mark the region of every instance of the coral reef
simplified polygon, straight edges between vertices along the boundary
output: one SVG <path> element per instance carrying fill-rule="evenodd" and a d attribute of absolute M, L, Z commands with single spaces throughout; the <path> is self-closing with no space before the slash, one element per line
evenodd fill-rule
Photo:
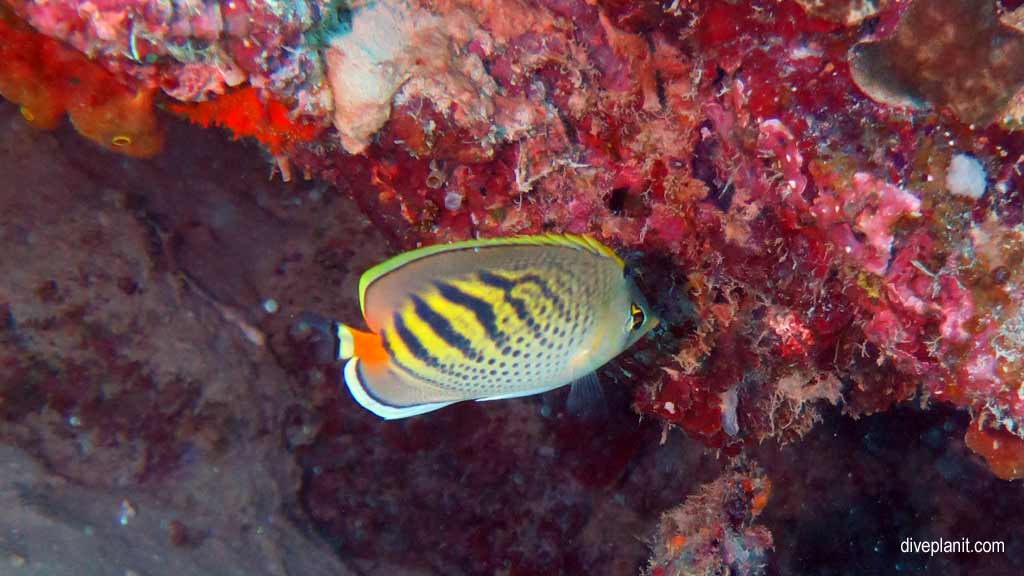
<path fill-rule="evenodd" d="M 851 73 L 858 85 L 874 99 L 890 105 L 911 107 L 950 106 L 963 122 L 987 124 L 1000 119 L 1010 99 L 1024 87 L 1024 72 L 1018 64 L 1024 59 L 1024 36 L 1021 31 L 1002 23 L 996 15 L 997 3 L 993 0 L 941 0 L 912 3 L 891 36 L 881 41 L 860 43 L 851 52 Z"/>
<path fill-rule="evenodd" d="M 228 129 L 235 138 L 251 137 L 263 145 L 274 158 L 283 180 L 287 182 L 292 180 L 290 164 L 287 153 L 293 151 L 297 145 L 311 141 L 323 130 L 315 124 L 294 120 L 290 117 L 284 104 L 275 100 L 263 100 L 254 87 L 246 86 L 204 102 L 184 104 L 180 103 L 169 103 L 167 109 L 186 118 L 192 122 L 205 127 L 216 126 Z M 303 175 L 310 180 L 308 168 Z"/>
<path fill-rule="evenodd" d="M 827 416 L 868 417 L 911 401 L 952 423 L 943 441 L 974 450 L 1000 478 L 1020 478 L 1024 467 L 1024 147 L 1021 7 L 992 0 L 839 1 L 393 0 L 362 2 L 188 1 L 179 10 L 149 3 L 4 0 L 37 34 L 5 18 L 2 31 L 24 48 L 58 40 L 82 52 L 75 67 L 124 82 L 126 94 L 145 96 L 136 109 L 118 96 L 91 97 L 60 83 L 65 74 L 38 76 L 49 62 L 35 46 L 0 68 L 0 93 L 28 109 L 37 126 L 53 127 L 66 111 L 82 133 L 110 148 L 110 110 L 135 110 L 150 123 L 153 105 L 257 141 L 288 181 L 294 169 L 314 180 L 272 189 L 228 160 L 206 170 L 232 172 L 239 200 L 190 183 L 204 175 L 194 157 L 162 169 L 189 183 L 78 206 L 54 192 L 60 218 L 5 197 L 10 213 L 26 213 L 58 256 L 31 273 L 9 273 L 7 368 L 29 390 L 2 405 L 9 427 L 3 434 L 76 481 L 97 485 L 95 462 L 106 462 L 107 483 L 151 481 L 223 449 L 223 429 L 260 430 L 237 412 L 225 381 L 256 387 L 253 372 L 225 370 L 220 377 L 175 368 L 154 342 L 206 342 L 173 314 L 173 295 L 183 287 L 210 304 L 199 324 L 220 322 L 270 358 L 296 398 L 274 421 L 304 474 L 300 494 L 306 513 L 344 556 L 380 558 L 446 573 L 585 571 L 637 566 L 644 553 L 626 545 L 600 549 L 603 520 L 622 513 L 638 528 L 688 490 L 644 498 L 654 474 L 651 442 L 699 442 L 722 457 L 758 458 L 779 487 L 765 449 L 812 439 Z M 611 421 L 598 430 L 522 401 L 459 408 L 398 426 L 385 426 L 351 406 L 317 344 L 296 333 L 289 315 L 307 309 L 354 321 L 354 275 L 387 252 L 424 243 L 542 231 L 590 233 L 622 252 L 664 322 L 660 331 L 601 372 L 617 408 Z M 107 246 L 110 228 L 129 232 L 136 240 L 106 256 L 102 274 L 92 271 L 78 245 Z M 215 365 L 216 347 L 193 344 L 198 366 Z M 134 190 L 161 177 L 134 172 L 117 189 Z M 32 242 L 12 240 L 18 260 L 33 258 Z M 59 442 L 67 435 L 90 438 L 84 451 Z M 396 505 L 406 493 L 423 503 L 412 510 Z M 613 487 L 626 503 L 592 496 Z M 488 465 L 473 457 L 483 444 L 491 448 Z M 589 547 L 557 546 L 580 534 Z M 25 229 L 11 219 L 4 234 Z M 126 217 L 124 205 L 148 217 Z"/>
<path fill-rule="evenodd" d="M 82 3 L 77 0 L 38 2 L 34 0 L 4 0 L 15 12 L 42 33 L 67 43 L 88 56 L 100 59 L 112 70 L 148 85 L 158 86 L 171 97 L 185 101 L 203 100 L 247 81 L 278 96 L 297 97 L 300 110 L 314 114 L 329 108 L 330 96 L 322 84 L 322 66 L 315 50 L 306 43 L 307 34 L 311 37 L 322 10 L 331 10 L 331 4 L 311 2 L 269 2 L 262 0 L 189 0 L 179 3 L 116 2 Z"/>
<path fill-rule="evenodd" d="M 721 574 L 735 574 L 739 576 L 751 576 L 765 573 L 766 553 L 772 546 L 772 537 L 766 527 L 752 523 L 766 506 L 771 490 L 770 482 L 757 470 L 747 473 L 739 471 L 728 472 L 687 498 L 682 505 L 665 513 L 661 521 L 654 546 L 654 554 L 645 573 L 651 576 L 711 576 Z"/>
<path fill-rule="evenodd" d="M 796 0 L 808 13 L 817 17 L 844 24 L 849 26 L 861 23 L 867 18 L 875 15 L 888 4 L 889 0 Z"/>
<path fill-rule="evenodd" d="M 144 87 L 130 88 L 97 63 L 55 40 L 37 33 L 10 16 L 4 6 L 0 6 L 0 96 L 20 105 L 21 114 L 27 122 L 39 128 L 54 129 L 66 113 L 78 132 L 103 147 L 133 156 L 148 157 L 160 151 L 163 137 L 152 108 L 154 90 Z"/>

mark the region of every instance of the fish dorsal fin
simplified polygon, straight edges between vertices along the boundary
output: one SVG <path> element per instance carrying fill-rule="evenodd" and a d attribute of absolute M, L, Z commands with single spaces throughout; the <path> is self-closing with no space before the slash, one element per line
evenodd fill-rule
<path fill-rule="evenodd" d="M 480 239 L 461 241 L 451 243 L 426 246 L 399 254 L 369 269 L 361 276 L 359 286 L 360 310 L 366 315 L 365 303 L 367 291 L 372 284 L 390 273 L 414 261 L 439 254 L 464 250 L 510 246 L 562 246 L 590 252 L 614 260 L 620 267 L 624 267 L 624 262 L 612 249 L 587 235 L 547 233 L 549 234 L 515 236 L 502 238 Z"/>

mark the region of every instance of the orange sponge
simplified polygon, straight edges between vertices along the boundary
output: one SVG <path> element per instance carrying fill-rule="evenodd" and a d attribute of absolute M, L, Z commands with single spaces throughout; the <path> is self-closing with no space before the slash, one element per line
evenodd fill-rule
<path fill-rule="evenodd" d="M 130 89 L 118 81 L 116 77 L 94 61 L 53 39 L 39 33 L 0 11 L 0 63 L 0 95 L 19 105 L 22 116 L 31 124 L 42 129 L 54 129 L 66 112 L 77 131 L 105 148 L 132 156 L 145 157 L 155 155 L 162 148 L 163 134 L 153 112 L 152 100 L 154 91 L 150 89 Z"/>
<path fill-rule="evenodd" d="M 976 422 L 972 422 L 967 431 L 965 441 L 968 447 L 984 457 L 994 475 L 1005 480 L 1012 480 L 1024 478 L 1024 440 L 1002 429 L 992 429 L 979 426 Z"/>
<path fill-rule="evenodd" d="M 166 106 L 169 110 L 185 117 L 194 123 L 207 127 L 212 125 L 227 128 L 232 132 L 235 138 L 252 137 L 266 146 L 270 152 L 276 156 L 282 154 L 291 143 L 312 140 L 319 134 L 322 128 L 316 125 L 292 121 L 288 115 L 288 108 L 277 100 L 262 101 L 255 87 L 247 86 L 205 102 L 193 103 L 173 103 Z"/>

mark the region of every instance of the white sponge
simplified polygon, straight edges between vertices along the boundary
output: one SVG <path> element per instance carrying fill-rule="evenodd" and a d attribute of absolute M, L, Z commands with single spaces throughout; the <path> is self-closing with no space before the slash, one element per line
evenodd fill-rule
<path fill-rule="evenodd" d="M 965 154 L 955 154 L 952 158 L 946 176 L 946 187 L 952 194 L 976 200 L 984 194 L 986 187 L 986 175 L 983 165 L 975 158 Z"/>

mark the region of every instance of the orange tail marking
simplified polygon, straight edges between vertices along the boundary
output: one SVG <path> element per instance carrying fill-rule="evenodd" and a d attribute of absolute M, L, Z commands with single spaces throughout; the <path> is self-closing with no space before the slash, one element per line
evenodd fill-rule
<path fill-rule="evenodd" d="M 374 366 L 387 362 L 389 358 L 379 335 L 371 332 L 366 332 L 350 328 L 353 337 L 354 355 L 358 357 L 367 366 Z"/>

